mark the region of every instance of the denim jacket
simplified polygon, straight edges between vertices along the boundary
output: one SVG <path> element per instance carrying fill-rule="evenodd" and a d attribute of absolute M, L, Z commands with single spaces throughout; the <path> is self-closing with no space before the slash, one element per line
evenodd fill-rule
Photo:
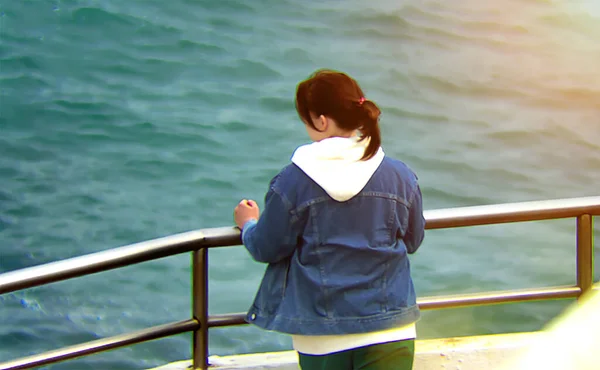
<path fill-rule="evenodd" d="M 247 321 L 262 328 L 290 334 L 315 335 L 365 333 L 389 329 L 418 321 L 419 313 L 407 254 L 415 252 L 425 236 L 421 193 L 416 176 L 403 162 L 384 156 L 381 148 L 368 176 L 349 198 L 340 201 L 329 188 L 346 186 L 362 170 L 349 166 L 346 181 L 341 174 L 333 173 L 333 185 L 324 184 L 301 160 L 294 161 L 273 178 L 265 198 L 264 210 L 258 221 L 249 221 L 243 226 L 242 241 L 254 260 L 268 264 L 254 301 L 246 317 Z M 324 174 L 333 172 L 325 167 Z"/>

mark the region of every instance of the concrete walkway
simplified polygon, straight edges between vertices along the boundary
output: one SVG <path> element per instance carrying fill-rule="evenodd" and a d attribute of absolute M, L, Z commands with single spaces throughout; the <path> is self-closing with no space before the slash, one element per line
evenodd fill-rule
<path fill-rule="evenodd" d="M 526 370 L 534 369 L 557 370 L 571 369 L 575 370 L 600 370 L 599 350 L 600 342 L 600 291 L 594 289 L 586 294 L 546 326 L 545 330 L 540 332 L 492 335 L 426 340 L 417 340 L 414 370 Z M 294 351 L 279 352 L 220 357 L 215 355 L 209 358 L 211 369 L 220 370 L 249 369 L 267 369 L 298 370 L 297 356 Z M 191 361 L 181 361 L 157 368 L 154 370 L 187 370 L 191 368 Z"/>
<path fill-rule="evenodd" d="M 507 334 L 424 340 L 417 340 L 414 370 L 472 370 L 491 369 L 512 359 L 524 349 L 534 343 L 541 333 L 518 333 L 516 334 Z M 262 353 L 244 355 L 226 356 L 212 356 L 208 359 L 212 369 L 219 370 L 259 369 L 298 370 L 297 356 L 295 351 L 286 351 L 282 352 Z M 172 363 L 152 370 L 186 370 L 191 369 L 191 360 Z"/>

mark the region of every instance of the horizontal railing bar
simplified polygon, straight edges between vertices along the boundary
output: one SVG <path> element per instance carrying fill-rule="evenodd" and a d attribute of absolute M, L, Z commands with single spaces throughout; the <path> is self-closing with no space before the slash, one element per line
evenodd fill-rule
<path fill-rule="evenodd" d="M 247 313 L 231 313 L 227 314 L 210 315 L 208 321 L 208 328 L 217 327 L 234 326 L 246 324 L 245 319 Z"/>
<path fill-rule="evenodd" d="M 506 223 L 512 222 L 535 221 L 575 217 L 585 214 L 600 216 L 600 196 L 588 197 L 525 202 L 454 208 L 424 211 L 427 229 L 436 229 Z"/>
<path fill-rule="evenodd" d="M 14 370 L 31 368 L 121 347 L 195 330 L 200 325 L 195 319 L 158 326 L 151 328 L 73 346 L 0 364 L 0 370 Z M 581 292 L 580 287 L 556 287 L 552 288 L 532 289 L 518 291 L 500 292 L 490 292 L 451 296 L 438 296 L 419 299 L 418 304 L 422 310 L 463 307 L 468 306 L 540 300 L 576 298 Z M 232 313 L 234 314 L 211 315 L 209 319 L 209 327 L 221 327 L 247 324 L 244 320 L 246 313 Z"/>
<path fill-rule="evenodd" d="M 204 247 L 230 246 L 242 244 L 238 228 L 228 227 L 210 229 L 203 229 L 143 242 L 28 268 L 6 273 L 0 275 L 0 294 L 33 287 L 80 276 L 86 275 L 187 252 Z M 600 196 L 568 199 L 504 204 L 425 211 L 426 228 L 431 229 L 511 222 L 540 220 L 556 218 L 575 217 L 581 214 L 600 215 Z"/>
<path fill-rule="evenodd" d="M 577 298 L 581 292 L 580 287 L 559 287 L 500 292 L 492 292 L 476 293 L 461 295 L 426 297 L 418 300 L 419 309 L 425 310 L 447 308 L 455 308 L 467 306 L 482 305 L 540 300 L 560 299 Z M 228 314 L 210 315 L 208 322 L 208 328 L 242 325 L 246 325 L 245 319 L 246 313 L 232 313 Z"/>
<path fill-rule="evenodd" d="M 531 301 L 576 298 L 581 294 L 581 289 L 576 286 L 571 287 L 558 287 L 534 289 L 529 289 L 516 291 L 496 292 L 489 292 L 449 296 L 426 297 L 418 300 L 419 307 L 423 310 L 464 307 L 466 306 L 485 305 Z"/>
<path fill-rule="evenodd" d="M 139 263 L 187 252 L 204 247 L 227 246 L 241 244 L 240 233 L 239 229 L 231 227 L 223 227 L 212 229 L 204 229 L 178 234 L 94 253 L 5 273 L 0 275 L 0 294 L 2 294 L 55 282 Z"/>
<path fill-rule="evenodd" d="M 161 325 L 129 333 L 92 341 L 85 343 L 50 351 L 43 353 L 22 358 L 8 362 L 0 363 L 0 370 L 9 370 L 26 369 L 58 362 L 95 353 L 101 352 L 143 342 L 166 337 L 196 330 L 199 325 L 198 321 L 191 319 L 188 320 Z"/>

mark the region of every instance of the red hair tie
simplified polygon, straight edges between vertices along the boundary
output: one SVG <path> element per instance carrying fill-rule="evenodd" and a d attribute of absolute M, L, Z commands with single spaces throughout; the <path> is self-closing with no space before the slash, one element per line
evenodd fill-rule
<path fill-rule="evenodd" d="M 359 105 L 362 105 L 365 101 L 366 100 L 365 97 L 361 97 L 359 100 Z"/>

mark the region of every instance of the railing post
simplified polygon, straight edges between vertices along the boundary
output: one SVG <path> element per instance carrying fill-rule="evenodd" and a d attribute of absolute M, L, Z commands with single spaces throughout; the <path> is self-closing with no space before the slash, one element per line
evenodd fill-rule
<path fill-rule="evenodd" d="M 193 346 L 192 351 L 193 365 L 193 369 L 199 369 L 206 370 L 208 367 L 208 248 L 202 248 L 193 252 L 192 259 L 192 304 L 193 316 L 200 324 L 198 329 L 193 332 Z"/>
<path fill-rule="evenodd" d="M 590 290 L 593 284 L 594 272 L 593 227 L 593 218 L 588 213 L 577 217 L 577 284 L 581 289 L 581 295 Z"/>

